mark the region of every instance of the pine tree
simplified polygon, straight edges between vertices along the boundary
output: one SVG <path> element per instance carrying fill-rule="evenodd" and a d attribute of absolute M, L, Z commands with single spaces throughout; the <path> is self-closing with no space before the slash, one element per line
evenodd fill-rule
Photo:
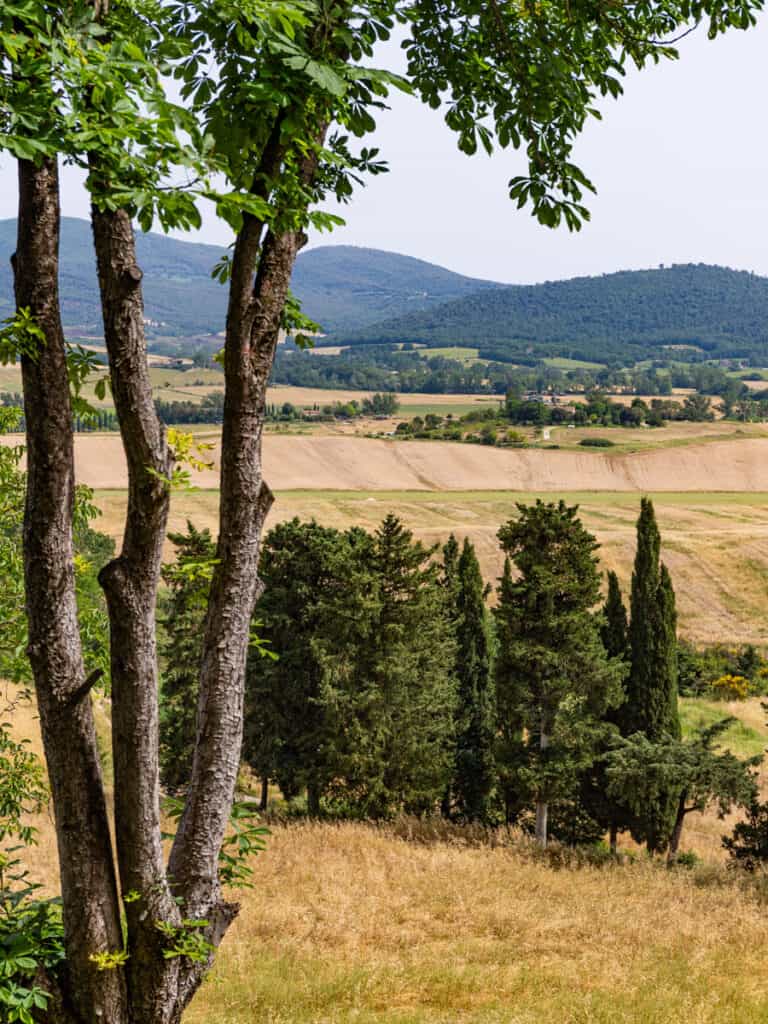
<path fill-rule="evenodd" d="M 265 539 L 261 570 L 266 589 L 255 610 L 259 634 L 269 640 L 278 661 L 252 660 L 249 668 L 245 757 L 261 774 L 272 770 L 284 794 L 291 797 L 306 788 L 309 813 L 319 814 L 322 798 L 329 809 L 358 816 L 383 817 L 399 811 L 430 811 L 445 789 L 453 759 L 454 643 L 445 614 L 445 599 L 431 551 L 421 546 L 393 515 L 372 535 L 359 528 L 341 532 L 298 520 L 276 526 Z"/>
<path fill-rule="evenodd" d="M 278 659 L 250 659 L 247 685 L 245 758 L 262 776 L 272 770 L 284 795 L 291 798 L 306 788 L 309 814 L 316 817 L 320 812 L 320 802 L 342 770 L 343 747 L 354 730 L 358 710 L 354 668 L 358 662 L 361 639 L 369 633 L 371 584 L 348 534 L 313 522 L 303 523 L 296 519 L 273 528 L 265 539 L 259 571 L 266 588 L 254 611 L 259 633 L 267 640 Z"/>
<path fill-rule="evenodd" d="M 660 564 L 660 537 L 651 500 L 643 497 L 637 527 L 637 549 L 632 579 L 629 634 L 631 666 L 627 684 L 627 698 L 622 717 L 624 736 L 640 731 L 652 744 L 666 739 L 681 739 L 681 728 L 678 710 L 676 616 L 675 599 L 670 576 L 665 566 Z M 633 827 L 635 837 L 646 841 L 650 851 L 663 850 L 673 830 L 678 793 L 673 782 L 666 789 L 660 788 Z"/>
<path fill-rule="evenodd" d="M 175 793 L 183 790 L 189 778 L 195 741 L 200 662 L 202 651 L 202 625 L 205 617 L 210 581 L 211 560 L 215 557 L 215 544 L 208 529 L 199 531 L 188 521 L 186 534 L 168 534 L 176 549 L 176 560 L 163 568 L 163 578 L 170 591 L 162 603 L 161 621 L 164 628 L 158 649 L 163 667 L 160 685 L 160 716 L 159 720 L 161 781 L 169 792 Z"/>
<path fill-rule="evenodd" d="M 373 540 L 372 571 L 378 583 L 380 599 L 378 618 L 363 670 L 372 707 L 377 712 L 381 741 L 377 754 L 379 773 L 366 788 L 367 813 L 379 816 L 401 809 L 411 812 L 431 811 L 444 793 L 452 772 L 456 686 L 453 670 L 456 646 L 445 610 L 445 593 L 440 584 L 440 566 L 433 561 L 434 550 L 426 548 L 390 513 L 376 531 Z"/>
<path fill-rule="evenodd" d="M 538 501 L 532 506 L 518 505 L 519 517 L 505 524 L 498 533 L 503 548 L 518 570 L 518 578 L 504 580 L 497 618 L 504 623 L 503 637 L 507 647 L 503 664 L 510 676 L 509 689 L 518 693 L 518 713 L 525 731 L 528 762 L 524 774 L 532 786 L 536 807 L 536 834 L 540 845 L 546 845 L 549 802 L 575 792 L 581 771 L 593 760 L 595 747 L 603 731 L 601 719 L 607 707 L 620 700 L 620 667 L 608 660 L 600 639 L 598 619 L 591 612 L 599 597 L 600 578 L 594 553 L 598 545 L 578 519 L 576 507 Z"/>
<path fill-rule="evenodd" d="M 492 670 L 492 638 L 489 615 L 484 601 L 484 585 L 474 547 L 465 539 L 457 570 L 455 635 L 456 641 L 457 716 L 456 757 L 453 790 L 459 813 L 465 820 L 485 822 L 489 819 L 491 797 L 494 783 L 494 757 L 495 707 Z"/>

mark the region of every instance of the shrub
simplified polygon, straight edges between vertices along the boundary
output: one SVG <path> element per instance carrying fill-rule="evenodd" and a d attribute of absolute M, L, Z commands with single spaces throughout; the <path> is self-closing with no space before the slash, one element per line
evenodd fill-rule
<path fill-rule="evenodd" d="M 701 864 L 701 860 L 694 851 L 685 851 L 676 855 L 673 865 L 675 867 L 681 867 L 691 869 L 696 868 Z"/>
<path fill-rule="evenodd" d="M 753 872 L 768 861 L 768 803 L 755 802 L 749 807 L 746 819 L 736 824 L 731 835 L 723 837 L 722 844 L 729 854 L 734 865 Z"/>
<path fill-rule="evenodd" d="M 594 438 L 584 438 L 579 441 L 579 445 L 584 447 L 605 448 L 614 446 L 614 443 L 611 439 L 596 437 Z"/>
<path fill-rule="evenodd" d="M 712 695 L 715 699 L 722 700 L 745 700 L 749 694 L 750 688 L 749 680 L 740 675 L 733 675 L 729 673 L 722 676 L 716 679 L 712 682 L 710 687 Z"/>

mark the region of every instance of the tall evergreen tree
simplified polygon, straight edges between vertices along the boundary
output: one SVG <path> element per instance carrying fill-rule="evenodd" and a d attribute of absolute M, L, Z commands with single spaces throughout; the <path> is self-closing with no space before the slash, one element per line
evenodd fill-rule
<path fill-rule="evenodd" d="M 259 632 L 269 639 L 278 661 L 253 660 L 249 666 L 245 757 L 261 774 L 272 771 L 286 796 L 306 788 L 310 814 L 319 814 L 321 797 L 348 813 L 382 818 L 399 810 L 430 810 L 444 791 L 452 767 L 455 684 L 452 672 L 455 647 L 431 550 L 421 546 L 393 515 L 372 535 L 357 527 L 345 532 L 297 520 L 277 526 L 266 537 L 261 568 L 266 591 L 255 609 Z"/>
<path fill-rule="evenodd" d="M 637 549 L 632 579 L 629 634 L 631 665 L 627 685 L 627 699 L 623 712 L 623 735 L 640 732 L 653 744 L 666 738 L 680 740 L 681 730 L 678 708 L 676 617 L 675 598 L 670 576 L 665 566 L 660 563 L 660 536 L 651 499 L 643 498 L 637 526 Z M 663 849 L 670 837 L 674 824 L 678 792 L 673 780 L 667 788 L 660 787 L 633 828 L 636 838 L 645 840 L 650 851 Z"/>
<path fill-rule="evenodd" d="M 616 853 L 618 833 L 631 827 L 634 819 L 629 806 L 621 800 L 621 795 L 609 791 L 608 778 L 606 772 L 606 759 L 612 749 L 618 735 L 623 735 L 626 727 L 626 695 L 623 687 L 621 701 L 617 706 L 607 707 L 604 717 L 605 734 L 596 749 L 596 759 L 586 769 L 582 776 L 579 797 L 581 805 L 593 820 L 609 833 L 610 849 Z M 608 586 L 606 600 L 602 609 L 601 640 L 608 656 L 616 660 L 622 669 L 622 679 L 626 678 L 629 667 L 628 618 L 617 575 L 612 570 L 607 573 Z"/>
<path fill-rule="evenodd" d="M 376 531 L 373 540 L 372 570 L 378 583 L 380 604 L 373 642 L 369 646 L 363 672 L 368 685 L 372 710 L 377 709 L 382 741 L 377 755 L 381 770 L 375 784 L 367 788 L 366 797 L 369 814 L 385 814 L 399 808 L 415 812 L 430 811 L 443 794 L 451 775 L 454 756 L 453 740 L 456 687 L 454 675 L 455 641 L 445 611 L 445 595 L 440 585 L 440 566 L 432 559 L 436 549 L 426 549 L 391 513 Z"/>
<path fill-rule="evenodd" d="M 247 684 L 247 716 L 245 757 L 262 775 L 271 768 L 285 796 L 294 796 L 306 788 L 309 814 L 319 815 L 321 798 L 342 769 L 342 744 L 346 743 L 357 713 L 354 672 L 362 637 L 370 636 L 372 583 L 348 535 L 313 522 L 303 523 L 296 519 L 274 527 L 265 538 L 260 571 L 266 589 L 254 612 L 261 632 L 268 639 L 278 660 L 250 660 Z"/>
<path fill-rule="evenodd" d="M 497 604 L 493 611 L 496 640 L 496 653 L 494 665 L 497 729 L 495 756 L 498 787 L 503 804 L 505 821 L 508 825 L 515 820 L 527 802 L 528 788 L 522 784 L 523 770 L 527 760 L 523 715 L 525 683 L 518 670 L 514 643 L 516 628 L 509 613 L 515 599 L 510 557 L 505 557 L 503 571 L 497 590 Z"/>
<path fill-rule="evenodd" d="M 466 538 L 457 567 L 456 615 L 455 624 L 456 647 L 457 713 L 456 757 L 453 791 L 459 813 L 465 820 L 486 822 L 489 818 L 491 797 L 494 783 L 494 752 L 495 710 L 492 669 L 492 636 L 489 617 L 484 598 L 484 585 L 474 547 Z"/>
<path fill-rule="evenodd" d="M 502 547 L 518 569 L 518 578 L 504 580 L 498 616 L 504 623 L 504 639 L 508 646 L 503 664 L 519 694 L 518 712 L 525 731 L 528 762 L 525 774 L 532 787 L 536 806 L 536 836 L 540 844 L 546 846 L 549 802 L 576 790 L 581 770 L 592 761 L 596 744 L 604 731 L 600 722 L 607 707 L 620 701 L 621 667 L 608 659 L 599 634 L 599 622 L 591 612 L 599 597 L 600 578 L 594 553 L 598 545 L 579 520 L 576 507 L 538 501 L 533 506 L 518 505 L 519 516 L 498 530 Z"/>
<path fill-rule="evenodd" d="M 161 782 L 168 791 L 174 793 L 183 790 L 189 780 L 195 742 L 200 664 L 202 653 L 202 626 L 206 612 L 215 544 L 208 529 L 199 531 L 188 520 L 187 533 L 168 534 L 176 549 L 176 560 L 162 568 L 163 579 L 169 590 L 161 605 L 161 621 L 163 628 L 159 644 L 159 652 L 163 668 L 160 683 L 159 742 Z"/>
<path fill-rule="evenodd" d="M 601 636 L 605 649 L 610 657 L 626 658 L 628 654 L 628 620 L 627 611 L 622 598 L 621 590 L 617 575 L 614 571 L 608 571 L 607 576 L 608 587 L 606 600 L 602 610 L 604 619 L 601 629 Z"/>

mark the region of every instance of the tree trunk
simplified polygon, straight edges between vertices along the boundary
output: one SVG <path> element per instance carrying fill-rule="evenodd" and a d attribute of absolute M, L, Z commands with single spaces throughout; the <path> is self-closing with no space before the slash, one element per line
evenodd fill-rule
<path fill-rule="evenodd" d="M 688 811 L 685 805 L 687 797 L 687 790 L 683 790 L 679 799 L 675 822 L 669 843 L 667 859 L 667 865 L 672 866 L 676 863 L 684 822 L 685 816 Z"/>
<path fill-rule="evenodd" d="M 618 828 L 615 822 L 611 822 L 609 835 L 610 849 L 611 853 L 615 855 L 617 854 L 617 848 Z"/>
<path fill-rule="evenodd" d="M 544 799 L 540 792 L 537 797 L 536 808 L 535 836 L 537 844 L 543 849 L 546 849 L 548 840 L 548 801 Z M 546 751 L 550 744 L 550 738 L 542 724 L 539 740 L 539 748 L 540 752 Z"/>
<path fill-rule="evenodd" d="M 538 845 L 543 849 L 547 848 L 548 836 L 547 832 L 548 824 L 548 802 L 537 799 L 536 806 L 535 837 Z"/>
<path fill-rule="evenodd" d="M 259 808 L 261 812 L 266 812 L 268 808 L 269 792 L 269 777 L 265 774 L 262 778 Z"/>
<path fill-rule="evenodd" d="M 307 810 L 309 817 L 315 819 L 320 817 L 320 790 L 315 780 L 311 780 L 308 784 L 307 789 Z"/>
<path fill-rule="evenodd" d="M 87 1024 L 122 1024 L 127 1020 L 125 984 L 121 970 L 98 971 L 90 955 L 123 949 L 120 914 L 106 806 L 89 691 L 89 680 L 85 680 L 78 627 L 73 565 L 72 518 L 74 491 L 74 453 L 65 343 L 60 318 L 58 288 L 58 256 L 60 223 L 57 163 L 48 158 L 38 166 L 22 160 L 19 164 L 19 211 L 17 248 L 13 261 L 17 309 L 28 308 L 46 336 L 35 357 L 24 356 L 22 363 L 27 441 L 27 487 L 24 528 L 25 578 L 30 660 L 34 677 L 56 824 L 67 958 L 63 989 L 75 1017 Z"/>
<path fill-rule="evenodd" d="M 121 553 L 101 571 L 100 578 L 107 600 L 111 637 L 112 728 L 115 789 L 115 829 L 122 891 L 139 894 L 139 898 L 126 904 L 129 959 L 125 966 L 132 1017 L 140 1022 L 166 1021 L 178 987 L 179 958 L 163 959 L 164 937 L 155 924 L 161 920 L 178 926 L 182 917 L 171 895 L 165 874 L 161 837 L 158 747 L 158 690 L 155 612 L 170 496 L 168 483 L 172 462 L 163 427 L 156 415 L 146 354 L 140 269 L 136 260 L 134 232 L 126 210 L 101 211 L 93 207 L 92 219 L 112 391 L 128 468 L 128 502 Z"/>

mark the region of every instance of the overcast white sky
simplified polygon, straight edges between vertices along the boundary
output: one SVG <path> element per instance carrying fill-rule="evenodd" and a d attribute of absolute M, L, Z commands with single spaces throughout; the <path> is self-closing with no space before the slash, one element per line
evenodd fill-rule
<path fill-rule="evenodd" d="M 382 115 L 375 142 L 391 165 L 390 173 L 373 180 L 343 211 L 348 225 L 329 236 L 314 237 L 311 244 L 342 243 L 386 249 L 416 256 L 473 276 L 522 283 L 680 262 L 716 263 L 768 275 L 768 138 L 763 107 L 768 90 L 768 24 L 765 16 L 756 29 L 708 41 L 703 30 L 681 43 L 681 60 L 631 76 L 622 99 L 603 103 L 604 120 L 592 122 L 578 144 L 576 159 L 599 188 L 589 203 L 594 218 L 579 234 L 544 229 L 506 198 L 506 181 L 523 166 L 515 154 L 467 157 L 459 153 L 439 113 L 420 107 L 415 100 L 394 96 L 391 111 Z M 65 215 L 87 216 L 87 200 L 74 173 L 65 171 L 63 193 Z M 0 218 L 15 216 L 15 170 L 7 159 L 0 163 Z M 228 229 L 210 216 L 194 240 L 228 244 Z"/>

